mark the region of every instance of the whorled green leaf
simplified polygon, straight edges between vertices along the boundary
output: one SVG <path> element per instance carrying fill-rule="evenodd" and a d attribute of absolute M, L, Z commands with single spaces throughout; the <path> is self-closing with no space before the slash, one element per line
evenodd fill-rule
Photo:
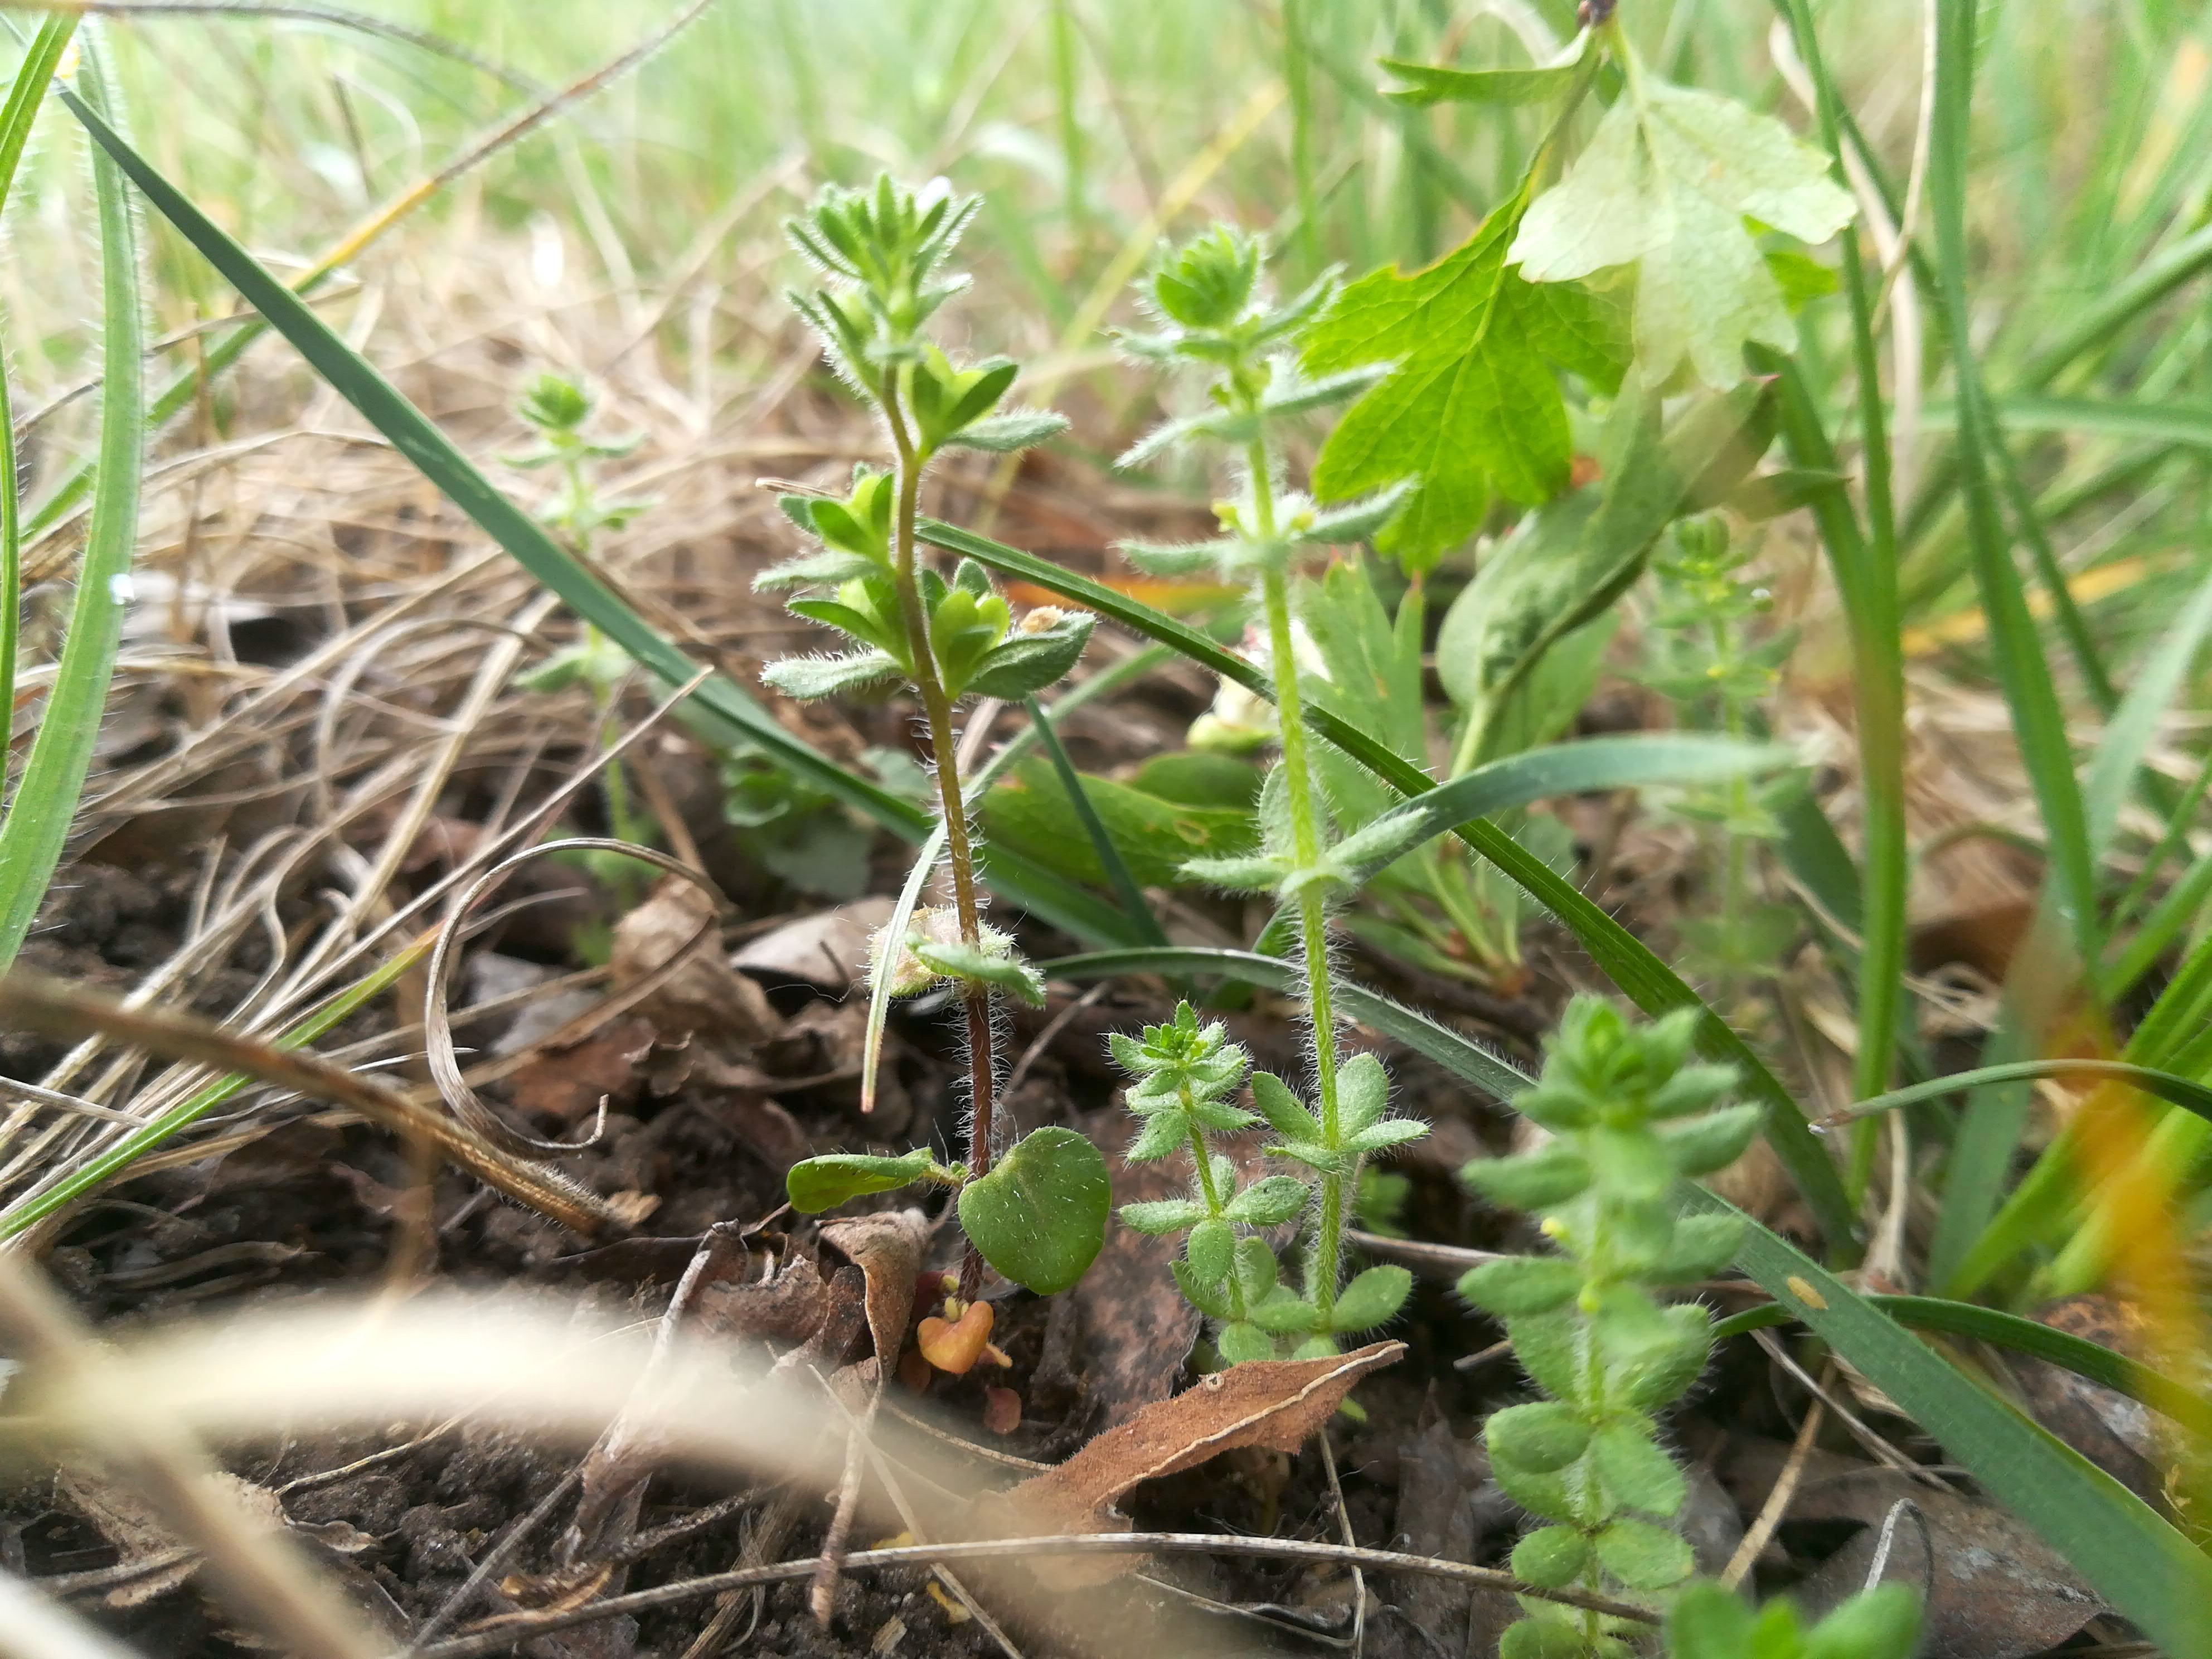
<path fill-rule="evenodd" d="M 1043 1295 L 1067 1289 L 1079 1280 L 1101 1249 L 1111 1202 L 1111 1182 L 1104 1158 L 1087 1138 L 1065 1127 L 1049 1127 L 1035 1131 L 1011 1147 L 988 1174 L 963 1186 L 957 1206 L 963 1231 L 988 1263 L 1005 1278 Z"/>
<path fill-rule="evenodd" d="M 155 208 L 329 383 L 428 479 L 529 572 L 667 686 L 697 683 L 683 715 L 709 740 L 726 747 L 762 750 L 846 805 L 914 842 L 930 832 L 929 816 L 911 802 L 836 764 L 783 728 L 769 712 L 726 677 L 710 673 L 699 679 L 697 667 L 486 478 L 431 422 L 295 294 L 178 191 L 83 100 L 60 88 L 59 95 L 82 125 Z M 1133 931 L 1117 910 L 1018 858 L 995 860 L 988 879 L 1003 895 L 1084 937 L 1103 941 L 1129 939 Z"/>
<path fill-rule="evenodd" d="M 1412 1276 L 1407 1269 L 1392 1263 L 1366 1268 L 1340 1288 L 1331 1312 L 1331 1329 L 1340 1334 L 1358 1333 L 1380 1326 L 1397 1316 L 1411 1291 Z"/>
<path fill-rule="evenodd" d="M 1788 349 L 1796 341 L 1784 295 L 1744 221 L 1753 220 L 1812 243 L 1823 242 L 1849 222 L 1856 210 L 1850 196 L 1830 179 L 1826 155 L 1795 137 L 1779 121 L 1721 95 L 1662 82 L 1630 60 L 1628 86 L 1560 184 L 1530 205 L 1507 254 L 1530 283 L 1555 283 L 1633 264 L 1637 272 L 1633 331 L 1638 368 L 1655 383 L 1664 382 L 1685 362 L 1703 384 L 1722 389 L 1743 379 L 1742 348 L 1753 340 Z"/>
<path fill-rule="evenodd" d="M 1638 1007 L 1655 1017 L 1682 1006 L 1702 1011 L 1698 1046 L 1707 1057 L 1736 1066 L 1747 1092 L 1757 1095 L 1765 1109 L 1765 1134 L 1810 1208 L 1825 1238 L 1839 1257 L 1854 1255 L 1859 1247 L 1852 1208 L 1828 1152 L 1806 1125 L 1801 1107 L 1756 1054 L 1648 946 L 1494 823 L 1479 821 L 1457 826 L 1457 836 L 1559 919 L 1600 967 Z M 1261 697 L 1273 696 L 1267 676 L 1198 631 L 1139 601 L 1050 562 L 936 520 L 922 520 L 919 531 L 928 543 L 980 561 L 1002 574 L 1034 583 L 1137 630 Z M 1316 734 L 1409 798 L 1437 787 L 1417 765 L 1326 708 L 1308 708 L 1305 721 Z M 1453 1048 L 1463 1078 L 1502 1097 L 1523 1085 L 1501 1080 L 1521 1076 L 1471 1044 Z M 1208 956 L 1146 949 L 1128 956 L 1115 951 L 1071 961 L 1190 964 Z M 1286 982 L 1286 964 L 1242 952 L 1236 975 L 1266 984 Z M 1376 997 L 1366 1012 L 1347 1009 L 1365 1023 L 1420 1018 Z"/>
<path fill-rule="evenodd" d="M 1534 285 L 1508 268 L 1506 250 L 1520 226 L 1526 191 L 1493 212 L 1462 247 L 1424 271 L 1378 270 L 1348 286 L 1305 337 L 1303 362 L 1309 372 L 1330 373 L 1386 362 L 1392 369 L 1345 413 L 1325 442 L 1311 473 L 1312 489 L 1323 501 L 1342 501 L 1415 481 L 1376 545 L 1416 569 L 1427 568 L 1476 530 L 1494 492 L 1528 505 L 1547 501 L 1566 485 L 1572 450 L 1557 371 L 1570 370 L 1610 391 L 1626 360 L 1612 307 L 1601 297 L 1565 284 Z"/>
<path fill-rule="evenodd" d="M 1018 631 L 986 653 L 962 689 L 967 693 L 1017 702 L 1065 678 L 1077 665 L 1097 619 L 1087 612 L 1077 612 L 1051 619 L 1031 631 Z"/>
<path fill-rule="evenodd" d="M 997 453 L 1012 453 L 1042 444 L 1068 428 L 1066 417 L 1051 410 L 1015 410 L 981 418 L 965 426 L 947 441 L 947 447 Z"/>

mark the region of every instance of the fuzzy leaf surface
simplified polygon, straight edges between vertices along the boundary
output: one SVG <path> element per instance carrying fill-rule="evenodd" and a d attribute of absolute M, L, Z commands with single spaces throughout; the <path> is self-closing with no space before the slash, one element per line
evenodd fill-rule
<path fill-rule="evenodd" d="M 963 1186 L 957 1206 L 962 1227 L 987 1261 L 1008 1279 L 1042 1295 L 1067 1289 L 1079 1280 L 1100 1250 L 1111 1202 L 1111 1182 L 1103 1158 L 1087 1138 L 1065 1127 L 1049 1127 L 1031 1133 L 1010 1149 L 988 1174 Z"/>

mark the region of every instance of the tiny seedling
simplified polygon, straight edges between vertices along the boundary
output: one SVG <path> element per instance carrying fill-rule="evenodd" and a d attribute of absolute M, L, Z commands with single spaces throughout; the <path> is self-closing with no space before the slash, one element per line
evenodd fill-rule
<path fill-rule="evenodd" d="M 1728 1265 L 1742 1237 L 1739 1218 L 1679 1213 L 1678 1182 L 1731 1164 L 1759 1128 L 1759 1108 L 1718 1104 L 1735 1079 L 1729 1067 L 1691 1062 L 1696 1012 L 1682 1011 L 1645 1026 L 1631 1025 L 1609 1003 L 1583 996 L 1566 1009 L 1539 1083 L 1512 1103 L 1552 1138 L 1534 1152 L 1466 1165 L 1464 1179 L 1488 1199 L 1538 1214 L 1559 1255 L 1510 1256 L 1473 1268 L 1459 1283 L 1462 1296 L 1502 1320 L 1516 1358 L 1547 1398 L 1493 1413 L 1485 1431 L 1495 1476 L 1506 1494 L 1543 1523 L 1521 1539 L 1511 1557 L 1512 1571 L 1530 1583 L 1654 1602 L 1680 1587 L 1693 1571 L 1690 1547 L 1673 1524 L 1687 1496 L 1684 1474 L 1661 1442 L 1657 1415 L 1686 1393 L 1703 1370 L 1711 1346 L 1710 1312 L 1698 1303 L 1662 1304 L 1655 1293 L 1703 1280 Z M 1504 1659 L 1618 1659 L 1630 1652 L 1630 1633 L 1600 1613 L 1532 1601 L 1500 1646 Z"/>
<path fill-rule="evenodd" d="M 1397 1266 L 1370 1267 L 1339 1289 L 1310 1252 L 1303 1291 L 1279 1282 L 1275 1253 L 1264 1238 L 1247 1230 L 1285 1224 L 1313 1209 L 1317 1194 L 1306 1180 L 1286 1175 L 1264 1176 L 1241 1184 L 1234 1159 L 1209 1142 L 1267 1121 L 1280 1139 L 1267 1149 L 1324 1176 L 1425 1127 L 1388 1117 L 1388 1079 L 1373 1055 L 1355 1055 L 1339 1074 L 1344 1133 L 1334 1150 L 1324 1145 L 1320 1124 L 1285 1084 L 1270 1073 L 1251 1073 L 1249 1056 L 1218 1021 L 1201 1025 L 1192 1006 L 1184 1001 L 1170 1022 L 1108 1038 L 1114 1058 L 1132 1079 L 1124 1103 L 1143 1126 L 1124 1155 L 1133 1164 L 1188 1153 L 1193 1176 L 1189 1197 L 1124 1205 L 1119 1213 L 1125 1224 L 1151 1236 L 1183 1235 L 1185 1249 L 1171 1268 L 1186 1298 L 1218 1324 L 1216 1347 L 1227 1362 L 1277 1358 L 1285 1341 L 1295 1343 L 1290 1358 L 1306 1358 L 1334 1353 L 1336 1336 L 1370 1329 L 1396 1315 L 1410 1289 L 1410 1273 Z M 1237 1103 L 1248 1081 L 1259 1113 Z M 1318 1292 L 1324 1282 L 1336 1293 L 1326 1301 Z"/>
<path fill-rule="evenodd" d="M 1274 1150 L 1312 1172 L 1300 1288 L 1275 1285 L 1273 1256 L 1262 1242 L 1236 1243 L 1237 1217 L 1203 1139 L 1208 1112 L 1222 1122 L 1222 1094 L 1245 1062 L 1215 1027 L 1201 1031 L 1182 1017 L 1116 1054 L 1138 1083 L 1132 1106 L 1180 1125 L 1139 1137 L 1138 1149 L 1151 1157 L 1189 1139 L 1197 1186 L 1188 1226 L 1192 1237 L 1178 1276 L 1188 1296 L 1223 1324 L 1224 1352 L 1232 1358 L 1272 1347 L 1272 1338 L 1299 1339 L 1300 1351 L 1330 1351 L 1338 1334 L 1379 1325 L 1397 1313 L 1411 1282 L 1403 1273 L 1373 1269 L 1342 1285 L 1343 1229 L 1366 1157 L 1425 1133 L 1425 1124 L 1389 1115 L 1388 1079 L 1373 1057 L 1340 1058 L 1329 911 L 1358 886 L 1359 837 L 1336 840 L 1304 722 L 1292 584 L 1300 562 L 1322 550 L 1370 537 L 1398 506 L 1389 493 L 1325 511 L 1284 484 L 1281 435 L 1285 423 L 1355 396 L 1376 377 L 1365 368 L 1315 380 L 1301 374 L 1293 354 L 1297 340 L 1335 294 L 1328 276 L 1283 306 L 1272 303 L 1262 283 L 1264 253 L 1258 240 L 1218 227 L 1164 258 L 1141 295 L 1158 331 L 1124 337 L 1123 345 L 1139 361 L 1204 372 L 1207 409 L 1156 428 L 1121 458 L 1130 467 L 1198 444 L 1225 445 L 1238 465 L 1235 494 L 1215 505 L 1223 535 L 1195 546 L 1128 545 L 1131 561 L 1163 575 L 1211 571 L 1258 599 L 1276 699 L 1279 760 L 1258 798 L 1261 848 L 1249 856 L 1193 860 L 1185 874 L 1231 890 L 1272 894 L 1295 921 L 1310 1039 L 1310 1105 L 1279 1078 L 1255 1076 L 1253 1097 L 1281 1139 Z M 1237 1197 L 1270 1213 L 1287 1189 L 1261 1181 Z M 1184 1225 L 1167 1213 L 1140 1212 L 1133 1224 L 1173 1231 Z"/>
<path fill-rule="evenodd" d="M 610 499 L 603 495 L 599 476 L 601 465 L 631 454 L 643 439 L 642 432 L 608 440 L 588 434 L 595 407 L 590 395 L 574 382 L 548 371 L 532 381 L 516 406 L 516 414 L 538 436 L 532 448 L 504 459 L 520 469 L 556 469 L 556 491 L 538 510 L 538 519 L 578 555 L 589 559 L 601 532 L 620 528 L 651 503 L 641 501 Z M 524 690 L 551 693 L 580 684 L 588 688 L 594 702 L 596 740 L 604 750 L 617 742 L 614 702 L 619 685 L 635 669 L 630 658 L 588 622 L 578 639 L 515 680 Z M 653 828 L 635 809 L 619 761 L 601 769 L 600 787 L 611 837 L 635 845 L 652 845 Z M 640 866 L 617 853 L 585 852 L 573 855 L 628 907 L 641 896 Z"/>
<path fill-rule="evenodd" d="M 805 1160 L 790 1171 L 787 1189 L 795 1209 L 819 1212 L 855 1196 L 921 1182 L 952 1188 L 969 1246 L 947 1320 L 986 1338 L 990 1309 L 975 1300 L 985 1261 L 1009 1279 L 1044 1293 L 1073 1285 L 1100 1249 L 1110 1199 L 1104 1160 L 1086 1139 L 1061 1127 L 1039 1129 L 1000 1152 L 993 1139 L 997 1059 L 993 1000 L 1004 994 L 1041 1003 L 1044 984 L 1007 933 L 984 921 L 977 837 L 969 822 L 956 750 L 955 709 L 968 696 L 1019 701 L 1064 678 L 1078 663 L 1095 619 L 1043 606 L 1018 618 L 981 565 L 963 559 L 947 577 L 923 557 L 915 532 L 921 483 L 927 468 L 947 448 L 1014 453 L 1049 438 L 1066 424 L 1054 414 L 1000 408 L 1019 371 L 1006 359 L 957 364 L 926 335 L 933 317 L 967 283 L 945 264 L 980 202 L 940 191 L 915 192 L 883 176 L 866 191 L 830 186 L 786 229 L 823 283 L 791 302 L 819 336 L 832 368 L 878 416 L 894 465 L 857 467 L 843 498 L 784 497 L 784 511 L 817 544 L 813 550 L 763 573 L 757 587 L 799 590 L 790 610 L 843 635 L 853 648 L 839 655 L 785 659 L 766 668 L 766 684 L 796 699 L 902 684 L 920 700 L 934 767 L 953 902 L 915 913 L 903 937 L 877 940 L 871 972 L 895 996 L 951 988 L 966 1014 L 970 1109 L 965 1165 L 941 1164 L 925 1147 L 899 1158 L 839 1155 Z"/>
<path fill-rule="evenodd" d="M 1707 724 L 1739 738 L 1753 734 L 1795 641 L 1795 630 L 1779 629 L 1760 637 L 1758 623 L 1771 610 L 1771 596 L 1745 568 L 1757 545 L 1735 540 L 1720 514 L 1705 514 L 1676 522 L 1652 561 L 1657 593 L 1649 630 L 1656 661 L 1644 681 L 1676 702 L 1687 722 Z M 1747 778 L 1682 792 L 1673 810 L 1705 830 L 1710 861 L 1718 872 L 1717 914 L 1684 923 L 1685 939 L 1719 988 L 1719 1006 L 1734 1008 L 1743 981 L 1771 969 L 1799 931 L 1794 910 L 1758 902 L 1752 860 L 1758 847 L 1781 836 L 1778 817 Z"/>

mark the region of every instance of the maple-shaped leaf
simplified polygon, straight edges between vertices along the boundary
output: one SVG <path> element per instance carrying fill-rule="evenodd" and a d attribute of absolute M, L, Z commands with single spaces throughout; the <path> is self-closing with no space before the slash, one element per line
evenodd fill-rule
<path fill-rule="evenodd" d="M 1796 341 L 1784 295 L 1745 221 L 1753 220 L 1814 244 L 1828 240 L 1851 220 L 1854 201 L 1829 178 L 1827 158 L 1773 118 L 1724 97 L 1658 81 L 1631 65 L 1631 82 L 1563 181 L 1529 207 L 1508 256 L 1532 283 L 1559 283 L 1633 263 L 1638 268 L 1632 331 L 1641 372 L 1656 386 L 1670 378 L 1686 358 L 1698 381 L 1723 389 L 1743 378 L 1742 350 L 1747 340 L 1787 349 Z"/>
<path fill-rule="evenodd" d="M 1376 538 L 1376 546 L 1415 570 L 1427 568 L 1478 528 L 1494 490 L 1528 506 L 1550 499 L 1566 486 L 1572 452 L 1556 369 L 1574 371 L 1608 391 L 1618 383 L 1626 353 L 1619 317 L 1608 301 L 1577 286 L 1530 283 L 1508 267 L 1508 253 L 1528 200 L 1525 190 L 1492 212 L 1462 246 L 1430 268 L 1407 275 L 1391 266 L 1352 283 L 1307 335 L 1303 354 L 1307 372 L 1320 375 L 1385 361 L 1395 366 L 1347 411 L 1323 447 L 1310 476 L 1314 493 L 1323 501 L 1341 500 L 1415 479 L 1401 511 Z"/>

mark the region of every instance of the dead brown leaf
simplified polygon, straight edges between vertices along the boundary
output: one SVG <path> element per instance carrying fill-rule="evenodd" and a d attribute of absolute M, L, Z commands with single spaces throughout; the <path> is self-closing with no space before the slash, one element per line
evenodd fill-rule
<path fill-rule="evenodd" d="M 912 1311 L 915 1285 L 929 1231 L 928 1220 L 919 1209 L 907 1209 L 841 1219 L 822 1226 L 822 1240 L 860 1268 L 864 1275 L 866 1316 L 873 1348 L 877 1378 L 886 1376 L 896 1362 Z"/>
<path fill-rule="evenodd" d="M 1407 1350 L 1404 1343 L 1386 1340 L 1344 1355 L 1303 1361 L 1253 1361 L 1208 1376 L 1180 1395 L 1144 1407 L 1120 1425 L 1098 1436 L 1064 1463 L 976 1507 L 983 1524 L 1035 1534 L 1125 1531 L 1130 1523 L 1115 1506 L 1136 1485 L 1194 1467 L 1227 1450 L 1249 1447 L 1294 1452 L 1322 1426 L 1359 1378 L 1398 1359 Z M 1035 1563 L 1038 1576 L 1060 1589 L 1102 1583 L 1135 1570 L 1140 1557 L 1098 1558 Z"/>
<path fill-rule="evenodd" d="M 525 1061 L 514 1074 L 510 1088 L 516 1109 L 565 1123 L 595 1115 L 603 1098 L 617 1111 L 635 1101 L 643 1079 L 641 1068 L 653 1046 L 655 1028 L 647 1019 L 634 1016 L 613 1021 L 596 1035 L 572 1048 L 544 1051 Z"/>
<path fill-rule="evenodd" d="M 2046 1361 L 2010 1356 L 2011 1368 L 2029 1412 L 2056 1436 L 2154 1505 L 2163 1503 L 2156 1426 L 2149 1410 L 2139 1402 Z M 2108 1297 L 2092 1294 L 2062 1298 L 2036 1310 L 2038 1322 L 2137 1358 L 2143 1358 L 2142 1319 L 2125 1304 Z"/>
<path fill-rule="evenodd" d="M 747 942 L 732 955 L 732 966 L 770 985 L 801 984 L 840 997 L 857 981 L 866 962 L 875 932 L 888 923 L 893 906 L 890 898 L 878 896 L 790 921 Z"/>
<path fill-rule="evenodd" d="M 668 981 L 638 1006 L 637 1011 L 665 1040 L 679 1041 L 694 1033 L 712 1041 L 749 1049 L 775 1034 L 781 1024 L 759 986 L 732 968 L 711 933 Z M 716 916 L 715 900 L 694 883 L 677 876 L 664 877 L 646 900 L 616 926 L 609 963 L 611 984 L 617 994 L 643 980 L 689 946 Z"/>
<path fill-rule="evenodd" d="M 165 1561 L 179 1554 L 180 1543 L 133 1489 L 115 1481 L 97 1469 L 78 1467 L 64 1469 L 54 1480 L 55 1499 L 93 1525 L 118 1553 L 118 1569 L 144 1568 L 144 1571 L 107 1590 L 104 1599 L 110 1607 L 131 1607 L 152 1601 L 184 1585 L 199 1568 L 200 1558 L 196 1553 Z M 289 1522 L 281 1501 L 272 1491 L 225 1472 L 210 1477 L 226 1488 L 253 1521 L 272 1530 L 282 1530 Z"/>
<path fill-rule="evenodd" d="M 1865 1528 L 1800 1587 L 1799 1597 L 1808 1612 L 1819 1614 L 1865 1586 L 1881 1529 L 1900 1500 L 1911 1506 L 1892 1532 L 1883 1581 L 1910 1582 L 1927 1596 L 1923 1659 L 2020 1659 L 2061 1644 L 2106 1609 L 2101 1600 L 2075 1577 L 2066 1562 L 2017 1519 L 1996 1504 L 1919 1484 L 1901 1473 L 1817 1450 L 1812 1453 L 1786 1522 L 1858 1522 Z M 1790 1449 L 1777 1441 L 1739 1443 L 1717 1470 L 1739 1502 L 1754 1510 L 1778 1476 Z"/>

